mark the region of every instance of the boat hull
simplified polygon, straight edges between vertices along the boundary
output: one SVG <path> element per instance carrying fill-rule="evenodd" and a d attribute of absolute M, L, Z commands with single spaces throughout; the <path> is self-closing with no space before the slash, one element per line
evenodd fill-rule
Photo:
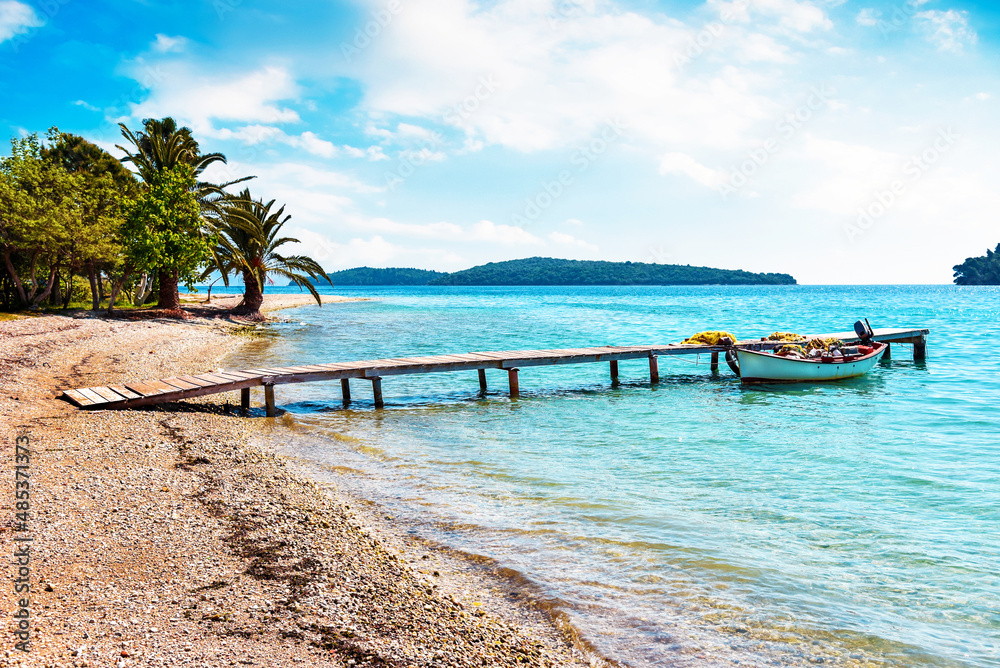
<path fill-rule="evenodd" d="M 836 380 L 860 376 L 868 372 L 882 357 L 886 349 L 884 344 L 868 355 L 847 362 L 823 363 L 817 360 L 805 360 L 780 357 L 770 354 L 740 349 L 736 350 L 742 383 L 778 382 L 815 382 Z"/>

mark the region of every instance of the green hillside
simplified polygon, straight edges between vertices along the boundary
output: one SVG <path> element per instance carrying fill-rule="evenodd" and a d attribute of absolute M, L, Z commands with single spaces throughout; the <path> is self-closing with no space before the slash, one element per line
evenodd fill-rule
<path fill-rule="evenodd" d="M 583 261 L 535 257 L 531 258 L 485 264 L 461 271 L 450 273 L 408 268 L 379 268 L 361 267 L 330 273 L 334 286 L 443 285 L 521 286 L 528 285 L 791 285 L 797 283 L 791 275 L 776 273 L 759 273 L 683 265 L 654 264 L 631 262 Z"/>
<path fill-rule="evenodd" d="M 441 272 L 410 268 L 381 268 L 359 267 L 327 274 L 335 286 L 342 285 L 346 286 L 427 285 L 430 280 L 447 275 Z"/>
<path fill-rule="evenodd" d="M 787 274 L 767 273 L 767 274 L 684 265 L 653 264 L 628 262 L 583 261 L 535 257 L 525 259 L 491 263 L 440 276 L 432 281 L 431 285 L 724 285 L 777 285 L 796 284 L 795 278 Z"/>

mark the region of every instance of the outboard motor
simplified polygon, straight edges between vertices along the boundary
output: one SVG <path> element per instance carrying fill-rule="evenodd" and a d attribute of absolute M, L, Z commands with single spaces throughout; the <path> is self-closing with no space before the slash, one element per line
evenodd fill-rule
<path fill-rule="evenodd" d="M 866 317 L 864 321 L 859 320 L 854 325 L 854 329 L 862 343 L 867 344 L 870 342 L 874 334 L 872 329 Z"/>

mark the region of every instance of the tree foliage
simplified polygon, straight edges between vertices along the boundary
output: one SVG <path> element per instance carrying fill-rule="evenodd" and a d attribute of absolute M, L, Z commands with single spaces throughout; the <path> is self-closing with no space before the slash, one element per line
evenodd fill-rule
<path fill-rule="evenodd" d="M 11 156 L 0 159 L 0 251 L 7 277 L 14 289 L 17 301 L 22 306 L 34 306 L 48 298 L 54 285 L 61 257 L 71 243 L 72 218 L 74 207 L 74 195 L 79 186 L 79 180 L 58 165 L 43 159 L 37 134 L 11 140 Z"/>
<path fill-rule="evenodd" d="M 985 256 L 967 258 L 964 263 L 953 266 L 954 274 L 954 282 L 959 285 L 1000 285 L 1000 243 L 995 250 L 987 250 Z"/>
<path fill-rule="evenodd" d="M 213 238 L 202 234 L 200 207 L 193 192 L 195 182 L 194 171 L 190 166 L 181 163 L 163 171 L 149 173 L 143 190 L 128 207 L 123 233 L 126 240 L 125 251 L 126 259 L 136 272 L 173 272 L 181 282 L 192 285 L 199 274 L 199 269 L 210 256 Z"/>
<path fill-rule="evenodd" d="M 245 314 L 259 319 L 264 287 L 269 281 L 269 274 L 278 275 L 308 290 L 320 305 L 322 301 L 311 281 L 329 280 L 320 265 L 310 258 L 302 255 L 282 255 L 277 249 L 288 243 L 299 243 L 298 239 L 278 236 L 290 217 L 284 214 L 284 206 L 272 212 L 275 201 L 254 200 L 247 189 L 238 195 L 227 198 L 221 205 L 221 223 L 219 227 L 219 242 L 213 250 L 212 262 L 203 275 L 204 279 L 214 271 L 221 272 L 227 286 L 230 273 L 241 274 L 245 285 L 244 301 L 239 310 Z"/>

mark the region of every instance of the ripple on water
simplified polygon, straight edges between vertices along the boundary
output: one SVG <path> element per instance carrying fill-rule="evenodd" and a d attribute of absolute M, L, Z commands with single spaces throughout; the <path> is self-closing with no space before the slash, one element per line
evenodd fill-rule
<path fill-rule="evenodd" d="M 582 633 L 603 652 L 636 665 L 704 666 L 833 664 L 840 666 L 1000 666 L 1000 464 L 996 434 L 1000 432 L 1000 358 L 983 354 L 982 343 L 1000 338 L 996 290 L 940 287 L 388 289 L 370 292 L 378 300 L 301 309 L 279 339 L 253 343 L 247 366 L 488 350 L 677 341 L 698 330 L 723 328 L 747 337 L 777 330 L 810 332 L 848 329 L 857 316 L 867 315 L 876 326 L 917 325 L 932 328 L 927 362 L 915 363 L 904 345 L 866 377 L 827 385 L 742 387 L 725 368 L 717 375 L 690 360 L 661 358 L 662 383 L 650 389 L 643 361 L 621 363 L 623 384 L 612 390 L 604 365 L 526 369 L 521 372 L 522 401 L 507 400 L 503 372 L 488 372 L 491 391 L 480 397 L 474 373 L 387 378 L 383 386 L 389 410 L 374 412 L 366 384 L 355 383 L 353 408 L 342 408 L 336 383 L 280 387 L 279 399 L 299 427 L 283 448 L 311 465 L 312 474 L 393 507 L 393 514 L 427 537 L 493 559 L 529 579 L 560 604 Z"/>

